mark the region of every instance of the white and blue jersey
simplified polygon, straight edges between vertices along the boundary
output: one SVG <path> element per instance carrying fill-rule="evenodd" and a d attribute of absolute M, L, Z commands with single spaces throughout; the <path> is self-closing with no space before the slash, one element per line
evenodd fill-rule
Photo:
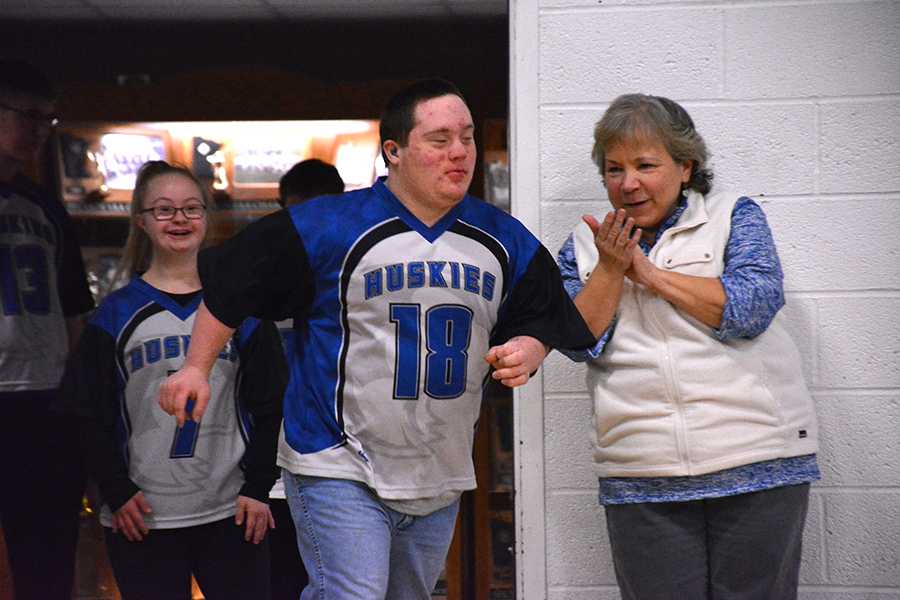
<path fill-rule="evenodd" d="M 85 313 L 93 307 L 93 301 L 87 286 L 79 248 L 71 234 L 69 220 L 61 205 L 47 201 L 42 191 L 22 177 L 10 183 L 0 183 L 0 399 L 16 393 L 56 389 L 64 369 L 68 346 L 65 318 Z"/>
<path fill-rule="evenodd" d="M 225 244 L 201 254 L 200 270 L 209 309 L 220 321 L 233 326 L 249 315 L 272 319 L 295 318 L 296 345 L 290 357 L 293 386 L 285 402 L 284 438 L 279 448 L 279 464 L 293 473 L 361 481 L 387 500 L 431 498 L 476 487 L 471 454 L 483 383 L 490 369 L 483 358 L 490 346 L 518 335 L 532 335 L 551 346 L 588 347 L 595 341 L 564 291 L 553 258 L 519 222 L 490 205 L 468 196 L 432 227 L 425 226 L 379 181 L 371 188 L 304 203 L 262 219 Z"/>
<path fill-rule="evenodd" d="M 209 523 L 234 515 L 238 493 L 264 500 L 274 479 L 275 440 L 277 435 L 283 379 L 264 377 L 265 373 L 248 374 L 241 363 L 251 351 L 257 355 L 250 360 L 271 362 L 273 370 L 284 366 L 274 326 L 269 322 L 269 349 L 261 343 L 263 326 L 255 319 L 246 320 L 216 359 L 210 374 L 210 404 L 200 424 L 190 421 L 179 429 L 174 418 L 163 412 L 158 403 L 159 386 L 168 375 L 181 368 L 190 342 L 190 334 L 202 294 L 170 295 L 137 278 L 106 298 L 93 316 L 66 374 L 65 387 L 78 411 L 94 425 L 88 428 L 98 439 L 89 441 L 89 464 L 105 499 L 100 522 L 110 527 L 111 513 L 140 489 L 154 511 L 144 518 L 149 528 L 178 528 Z M 268 431 L 268 467 L 262 450 L 252 471 L 246 462 L 255 417 L 261 412 Z M 260 378 L 270 391 L 247 398 L 239 392 L 240 377 Z"/>

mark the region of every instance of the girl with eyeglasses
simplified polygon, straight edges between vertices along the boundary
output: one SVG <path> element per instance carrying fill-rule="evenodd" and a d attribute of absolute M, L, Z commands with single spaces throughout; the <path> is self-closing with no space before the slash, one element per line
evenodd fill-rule
<path fill-rule="evenodd" d="M 104 300 L 92 318 L 68 367 L 64 383 L 72 408 L 83 417 L 83 439 L 90 473 L 99 486 L 103 502 L 100 516 L 114 573 L 124 599 L 189 598 L 192 573 L 207 598 L 267 598 L 269 589 L 267 531 L 274 526 L 267 495 L 276 478 L 275 456 L 287 370 L 275 325 L 248 318 L 218 357 L 213 368 L 211 403 L 201 422 L 188 421 L 183 428 L 161 410 L 156 400 L 160 383 L 168 374 L 180 368 L 189 345 L 194 316 L 203 299 L 196 260 L 208 228 L 206 193 L 190 170 L 154 160 L 140 168 L 133 196 L 130 232 L 122 262 L 134 279 Z"/>

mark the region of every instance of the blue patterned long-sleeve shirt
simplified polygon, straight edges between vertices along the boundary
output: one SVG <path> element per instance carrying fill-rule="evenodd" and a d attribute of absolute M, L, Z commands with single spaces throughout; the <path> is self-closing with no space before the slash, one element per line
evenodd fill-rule
<path fill-rule="evenodd" d="M 725 250 L 724 270 L 720 278 L 725 292 L 726 300 L 720 325 L 712 334 L 721 341 L 737 338 L 753 338 L 765 331 L 777 313 L 784 305 L 783 274 L 772 234 L 762 209 L 750 198 L 742 197 L 736 203 L 732 213 L 731 233 Z M 680 477 L 648 477 L 604 478 L 600 480 L 600 500 L 602 504 L 683 501 L 726 496 L 815 481 L 820 478 L 815 454 L 750 464 L 700 476 Z M 570 235 L 559 251 L 558 262 L 567 292 L 573 299 L 584 287 L 579 277 L 573 239 Z M 572 360 L 585 361 L 599 357 L 615 330 L 615 318 L 592 349 L 579 352 L 565 352 Z M 676 224 L 687 207 L 686 199 L 681 198 L 675 210 L 657 231 L 652 243 L 641 241 L 640 246 L 646 256 L 665 231 Z"/>

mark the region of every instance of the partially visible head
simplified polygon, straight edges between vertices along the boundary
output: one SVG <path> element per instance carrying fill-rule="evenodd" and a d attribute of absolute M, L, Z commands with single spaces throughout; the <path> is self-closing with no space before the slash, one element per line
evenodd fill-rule
<path fill-rule="evenodd" d="M 477 154 L 474 139 L 474 123 L 468 106 L 456 87 L 444 80 L 426 80 L 412 85 L 394 97 L 383 114 L 381 125 L 382 152 L 389 169 L 388 186 L 420 220 L 432 221 L 439 218 L 463 199 L 471 183 Z"/>
<path fill-rule="evenodd" d="M 640 94 L 626 94 L 615 99 L 595 126 L 592 158 L 606 181 L 605 164 L 606 153 L 616 145 L 659 144 L 665 148 L 672 160 L 680 164 L 691 164 L 690 178 L 684 186 L 705 195 L 711 188 L 713 173 L 707 168 L 708 152 L 702 136 L 698 133 L 690 116 L 679 104 L 667 98 Z"/>
<path fill-rule="evenodd" d="M 33 159 L 43 144 L 56 121 L 55 108 L 56 93 L 49 79 L 38 69 L 26 62 L 17 60 L 0 60 L 0 160 L 9 161 L 22 164 Z"/>
<path fill-rule="evenodd" d="M 279 185 L 279 204 L 283 207 L 287 207 L 321 195 L 338 194 L 344 192 L 344 183 L 336 167 L 318 159 L 308 159 L 297 163 L 280 178 Z"/>
<path fill-rule="evenodd" d="M 122 268 L 129 276 L 139 274 L 147 270 L 155 255 L 161 252 L 177 254 L 195 254 L 203 243 L 208 227 L 206 208 L 208 204 L 206 189 L 188 168 L 161 161 L 149 161 L 140 168 L 137 176 L 130 209 L 131 219 L 129 234 L 124 251 Z"/>

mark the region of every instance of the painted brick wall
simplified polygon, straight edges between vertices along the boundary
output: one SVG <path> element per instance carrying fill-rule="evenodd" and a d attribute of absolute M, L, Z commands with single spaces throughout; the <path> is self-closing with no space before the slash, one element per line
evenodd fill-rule
<path fill-rule="evenodd" d="M 583 213 L 603 214 L 609 207 L 590 155 L 592 126 L 612 99 L 623 92 L 642 92 L 669 96 L 685 105 L 711 148 L 717 186 L 756 196 L 769 217 L 784 266 L 791 332 L 802 353 L 806 379 L 814 393 L 822 429 L 820 463 L 824 478 L 813 490 L 806 532 L 801 580 L 802 599 L 882 600 L 900 598 L 900 1 L 513 0 L 537 3 L 540 226 L 543 242 L 555 252 Z M 590 402 L 581 367 L 554 353 L 544 368 L 546 591 L 551 600 L 618 599 L 589 455 Z"/>

